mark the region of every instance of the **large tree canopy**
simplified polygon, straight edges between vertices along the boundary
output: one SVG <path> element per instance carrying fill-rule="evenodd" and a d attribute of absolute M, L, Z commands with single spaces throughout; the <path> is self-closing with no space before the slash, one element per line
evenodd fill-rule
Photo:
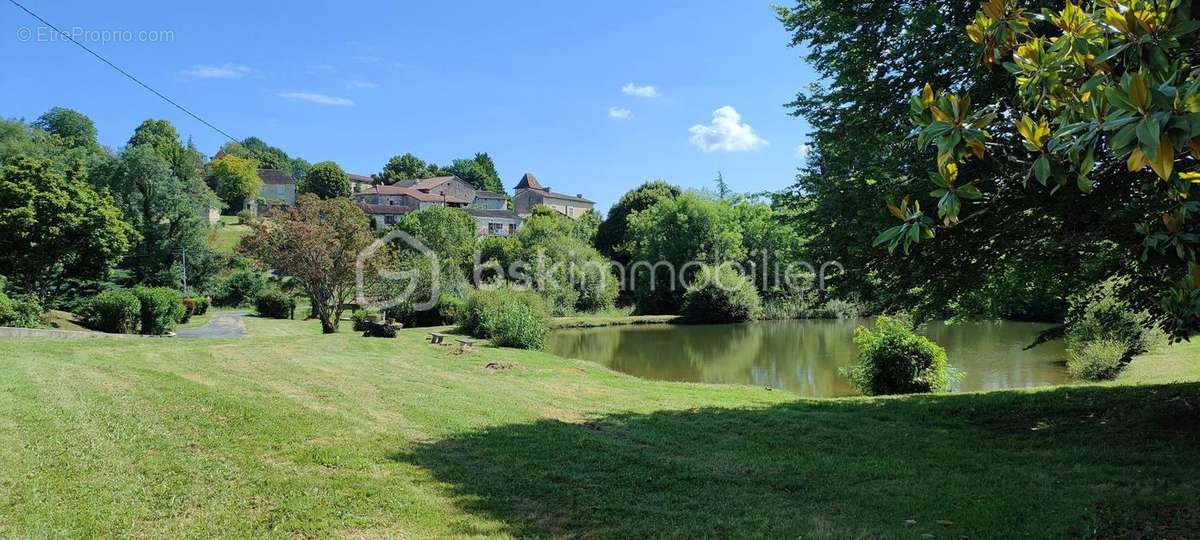
<path fill-rule="evenodd" d="M 328 199 L 340 197 L 348 197 L 351 192 L 349 177 L 340 166 L 333 162 L 327 161 L 314 164 L 298 187 L 300 192 L 313 194 L 323 199 Z"/>
<path fill-rule="evenodd" d="M 391 157 L 381 172 L 374 176 L 377 180 L 386 184 L 394 184 L 399 181 L 423 178 L 432 176 L 430 164 L 410 153 Z"/>
<path fill-rule="evenodd" d="M 285 172 L 297 182 L 301 181 L 304 175 L 311 166 L 306 160 L 290 157 L 286 151 L 268 144 L 260 138 L 251 136 L 239 142 L 226 142 L 217 153 L 217 156 L 232 155 L 240 158 L 256 160 L 259 168 L 280 170 Z"/>
<path fill-rule="evenodd" d="M 1100 212 L 1108 225 L 1095 231 L 1131 252 L 1116 273 L 1134 304 L 1166 319 L 1167 326 L 1181 338 L 1200 328 L 1200 268 L 1195 251 L 1200 244 L 1200 202 L 1191 186 L 1200 179 L 1200 76 L 1197 71 L 1200 22 L 1192 18 L 1190 2 L 1099 1 L 1085 9 L 1071 2 L 1056 10 L 1027 11 L 1020 1 L 988 0 L 966 29 L 966 36 L 982 46 L 982 65 L 988 69 L 1001 62 L 1011 86 L 992 101 L 975 100 L 963 89 L 940 90 L 929 84 L 911 99 L 910 113 L 919 130 L 918 148 L 936 147 L 935 158 L 930 160 L 937 217 L 942 228 L 954 228 L 974 217 L 1014 208 L 996 207 L 1005 200 L 990 195 L 1010 188 L 1080 199 L 1076 213 Z M 890 209 L 903 223 L 882 232 L 875 243 L 906 249 L 939 235 L 930 204 L 927 212 L 907 201 Z M 997 166 L 1025 174 L 996 178 L 989 170 Z M 992 131 L 1015 129 L 1019 137 L 994 138 Z M 1172 280 L 1179 284 L 1165 295 Z"/>
<path fill-rule="evenodd" d="M 491 158 L 485 153 L 476 153 L 474 157 L 469 159 L 455 159 L 447 170 L 452 174 L 464 180 L 478 189 L 498 193 L 504 193 L 504 187 Z"/>
<path fill-rule="evenodd" d="M 97 130 L 93 121 L 85 115 L 74 110 L 60 107 L 54 107 L 36 120 L 33 126 L 61 138 L 70 146 L 92 148 L 98 148 Z"/>
<path fill-rule="evenodd" d="M 0 167 L 0 231 L 0 274 L 8 278 L 10 286 L 19 292 L 34 295 L 45 304 L 58 299 L 76 281 L 105 280 L 137 234 L 121 218 L 121 213 L 109 195 L 95 191 L 78 170 L 70 176 L 64 176 L 53 169 L 48 161 L 10 156 Z"/>
<path fill-rule="evenodd" d="M 443 263 L 465 270 L 470 267 L 475 246 L 475 235 L 476 223 L 470 215 L 458 209 L 437 205 L 424 208 L 404 215 L 394 228 L 409 234 L 435 252 L 441 258 Z"/>
<path fill-rule="evenodd" d="M 623 195 L 616 204 L 609 209 L 606 219 L 600 224 L 595 240 L 595 244 L 598 250 L 607 257 L 618 262 L 627 263 L 631 260 L 627 249 L 628 237 L 628 218 L 632 213 L 642 211 L 664 199 L 678 197 L 681 193 L 680 189 L 661 180 L 647 182 Z"/>
<path fill-rule="evenodd" d="M 400 181 L 448 175 L 455 175 L 479 189 L 504 194 L 504 188 L 493 161 L 487 153 L 476 153 L 473 158 L 454 159 L 450 167 L 441 167 L 432 162 L 427 162 L 410 153 L 391 157 L 380 173 L 376 174 L 375 178 L 384 184 L 393 184 Z"/>
<path fill-rule="evenodd" d="M 173 172 L 168 162 L 148 144 L 128 148 L 117 158 L 98 170 L 93 176 L 93 184 L 102 186 L 112 193 L 127 222 L 139 233 L 140 239 L 127 257 L 124 266 L 136 283 L 156 285 L 173 286 L 178 285 L 177 267 L 182 251 L 190 248 L 194 256 L 199 257 L 197 250 L 202 247 L 207 233 L 197 216 L 199 210 L 220 205 L 219 201 L 198 178 L 179 178 Z"/>
<path fill-rule="evenodd" d="M 58 173 L 67 174 L 81 168 L 85 173 L 112 157 L 96 142 L 93 134 L 89 140 L 86 126 L 92 122 L 87 117 L 66 109 L 49 112 L 31 125 L 17 120 L 0 120 L 0 160 L 10 156 L 22 156 L 47 160 Z"/>
<path fill-rule="evenodd" d="M 960 306 L 973 305 L 970 315 L 1052 319 L 1062 316 L 1066 296 L 1126 267 L 1116 240 L 1133 239 L 1126 213 L 1150 202 L 1140 194 L 1113 187 L 1082 194 L 1076 190 L 1027 189 L 1024 183 L 1030 165 L 1006 162 L 973 163 L 970 177 L 980 179 L 993 211 L 980 214 L 941 235 L 938 242 L 919 245 L 906 260 L 871 245 L 877 234 L 893 224 L 884 202 L 899 203 L 903 195 L 929 193 L 928 176 L 934 168 L 928 155 L 914 152 L 909 119 L 911 99 L 926 83 L 963 92 L 977 103 L 997 103 L 1000 117 L 1012 116 L 1004 98 L 1012 93 L 1012 80 L 1001 70 L 989 70 L 977 64 L 982 51 L 963 37 L 963 28 L 975 21 L 975 3 L 947 0 L 888 2 L 803 1 L 779 11 L 780 19 L 793 36 L 793 45 L 806 48 L 806 58 L 827 83 L 804 90 L 790 106 L 814 126 L 808 162 L 785 199 L 799 230 L 808 231 L 805 258 L 814 264 L 838 260 L 848 271 L 834 283 L 838 294 L 856 297 L 880 309 L 914 310 L 920 316 L 956 315 Z M 1019 289 L 1037 297 L 1013 304 L 1002 298 L 978 298 L 980 291 L 994 290 L 996 279 L 1023 284 Z M 1007 123 L 991 130 L 992 141 L 1017 142 L 1017 128 Z M 936 199 L 922 201 L 925 208 L 936 205 Z"/>
<path fill-rule="evenodd" d="M 247 158 L 241 158 L 234 155 L 224 155 L 212 161 L 209 165 L 208 184 L 225 203 L 231 209 L 241 209 L 247 201 L 256 197 L 262 185 L 262 181 L 257 172 L 258 165 L 255 160 Z"/>
<path fill-rule="evenodd" d="M 252 222 L 253 233 L 242 240 L 241 250 L 282 275 L 293 277 L 300 283 L 310 299 L 313 313 L 320 321 L 324 333 L 336 333 L 344 307 L 356 293 L 356 263 L 360 254 L 374 241 L 367 215 L 346 197 L 322 200 L 310 193 L 300 197 L 295 208 L 284 211 L 272 211 L 266 219 Z M 368 277 L 373 275 L 377 259 L 366 259 Z"/>

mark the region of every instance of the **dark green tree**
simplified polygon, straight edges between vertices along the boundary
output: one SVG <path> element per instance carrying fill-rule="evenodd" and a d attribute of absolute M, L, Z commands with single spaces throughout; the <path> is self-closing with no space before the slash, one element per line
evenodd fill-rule
<path fill-rule="evenodd" d="M 33 126 L 61 138 L 68 146 L 95 149 L 100 147 L 97 138 L 97 130 L 93 121 L 85 115 L 74 110 L 60 107 L 54 107 L 33 122 Z"/>
<path fill-rule="evenodd" d="M 722 173 L 718 171 L 717 176 L 714 181 L 718 198 L 724 200 L 731 196 L 732 192 L 725 180 Z"/>
<path fill-rule="evenodd" d="M 49 160 L 57 172 L 64 174 L 72 173 L 79 168 L 86 172 L 112 158 L 107 151 L 92 139 L 92 144 L 88 143 L 86 136 L 72 136 L 67 138 L 47 131 L 41 128 L 50 125 L 37 122 L 33 125 L 14 120 L 0 120 L 0 160 L 10 156 L 21 156 Z M 62 134 L 70 134 L 70 119 L 83 123 L 90 122 L 86 117 L 77 118 L 72 115 L 56 114 L 51 117 L 57 120 L 53 123 Z"/>
<path fill-rule="evenodd" d="M 290 176 L 294 174 L 292 158 L 286 152 L 279 148 L 269 145 L 261 139 L 254 137 L 248 137 L 241 142 L 242 146 L 247 149 L 251 157 L 258 161 L 260 168 L 275 169 L 284 171 Z"/>
<path fill-rule="evenodd" d="M 182 145 L 180 137 L 176 129 L 169 121 L 161 119 L 146 119 L 138 126 L 129 140 L 126 146 L 150 145 L 164 157 Z"/>
<path fill-rule="evenodd" d="M 335 162 L 327 161 L 314 164 L 306 174 L 303 182 L 299 187 L 299 192 L 315 194 L 322 199 L 331 199 L 341 197 L 349 197 L 351 189 L 348 175 Z"/>
<path fill-rule="evenodd" d="M 448 169 L 449 173 L 459 177 L 478 189 L 498 193 L 504 193 L 504 188 L 491 158 L 485 153 L 476 153 L 473 159 L 456 159 Z"/>
<path fill-rule="evenodd" d="M 93 176 L 93 184 L 100 185 L 112 193 L 127 222 L 139 233 L 140 239 L 128 254 L 122 265 L 136 284 L 176 287 L 181 284 L 180 268 L 183 250 L 191 248 L 193 258 L 201 258 L 208 230 L 198 217 L 201 211 L 221 204 L 214 194 L 197 178 L 181 179 L 174 174 L 168 162 L 149 145 L 128 147 L 118 158 L 97 171 Z"/>
<path fill-rule="evenodd" d="M 121 217 L 121 213 L 109 195 L 97 192 L 84 178 L 81 169 L 69 176 L 57 173 L 48 161 L 10 156 L 0 167 L 0 229 L 6 232 L 0 236 L 0 274 L 8 277 L 10 290 L 34 296 L 44 305 L 52 305 L 78 282 L 106 280 L 137 234 Z"/>
<path fill-rule="evenodd" d="M 1012 93 L 1012 80 L 1001 70 L 988 70 L 977 64 L 983 50 L 963 38 L 963 28 L 975 21 L 976 2 L 906 0 L 895 2 L 804 1 L 778 11 L 780 20 L 825 82 L 805 89 L 789 107 L 815 127 L 808 164 L 799 172 L 796 183 L 781 199 L 797 229 L 806 233 L 804 258 L 815 264 L 838 260 L 848 271 L 833 281 L 836 294 L 856 297 L 880 310 L 912 310 L 920 317 L 955 315 L 951 307 L 982 289 L 1002 290 L 990 285 L 997 279 L 1024 284 L 1023 288 L 1041 291 L 1042 299 L 1029 303 L 1046 309 L 1035 318 L 1054 319 L 1062 316 L 1066 296 L 1129 266 L 1112 240 L 1135 237 L 1126 212 L 1151 202 L 1137 190 L 1100 188 L 1090 194 L 1027 188 L 1024 182 L 1030 167 L 1013 162 L 976 162 L 960 173 L 985 179 L 991 210 L 940 234 L 939 241 L 918 247 L 905 261 L 871 245 L 877 234 L 895 223 L 883 206 L 889 201 L 898 206 L 904 195 L 929 192 L 930 155 L 913 151 L 909 116 L 912 96 L 920 93 L 927 82 L 938 88 L 961 89 L 976 103 L 997 103 Z M 1009 123 L 991 129 L 992 141 L 1016 143 L 1020 137 Z M 1005 104 L 995 111 L 1004 118 L 1011 113 Z M 921 207 L 936 208 L 936 199 L 926 199 Z M 1055 2 L 1044 1 L 1031 4 L 1045 7 Z"/>
<path fill-rule="evenodd" d="M 743 237 L 735 207 L 705 194 L 690 192 L 671 198 L 664 198 L 643 211 L 633 213 L 628 220 L 628 240 L 626 248 L 634 262 L 629 271 L 635 287 L 634 294 L 638 311 L 643 314 L 677 314 L 681 306 L 685 288 L 699 264 L 716 265 L 724 262 L 745 260 L 748 255 L 743 243 Z M 658 266 L 665 262 L 671 266 Z"/>
<path fill-rule="evenodd" d="M 404 215 L 395 227 L 411 235 L 438 254 L 443 263 L 465 270 L 470 267 L 475 247 L 475 237 L 476 223 L 473 218 L 461 210 L 440 206 L 431 206 Z"/>
<path fill-rule="evenodd" d="M 431 169 L 430 165 L 411 153 L 391 157 L 380 173 L 374 175 L 378 180 L 386 184 L 394 184 L 399 181 L 425 178 L 430 176 Z"/>
<path fill-rule="evenodd" d="M 642 211 L 665 199 L 678 197 L 681 193 L 680 189 L 661 180 L 656 180 L 651 182 L 647 182 L 623 195 L 618 202 L 609 209 L 606 219 L 599 225 L 595 240 L 596 247 L 605 256 L 615 261 L 626 263 L 630 262 L 630 256 L 626 246 L 629 242 L 628 233 L 628 217 L 631 213 Z"/>

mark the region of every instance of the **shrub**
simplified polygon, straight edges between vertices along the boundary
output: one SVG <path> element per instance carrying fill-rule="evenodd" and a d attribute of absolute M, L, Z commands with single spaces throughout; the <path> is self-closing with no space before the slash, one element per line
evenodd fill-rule
<path fill-rule="evenodd" d="M 378 295 L 382 298 L 404 298 L 399 303 L 385 310 L 385 315 L 411 328 L 441 326 L 454 323 L 454 305 L 464 297 L 471 288 L 469 283 L 458 266 L 444 261 L 438 275 L 438 289 L 433 288 L 430 260 L 424 257 L 405 254 L 397 266 L 397 271 L 406 271 L 415 272 L 414 281 L 392 280 L 378 286 Z M 417 306 L 429 301 L 435 292 L 439 294 L 431 309 L 418 310 Z M 402 297 L 408 286 L 414 287 L 406 297 Z"/>
<path fill-rule="evenodd" d="M 549 311 L 543 300 L 537 294 L 527 291 L 518 291 L 510 289 L 500 289 L 495 291 L 476 290 L 469 294 L 464 303 L 460 331 L 479 338 L 490 339 L 498 346 L 526 349 L 541 349 L 549 330 Z"/>
<path fill-rule="evenodd" d="M 493 341 L 497 346 L 524 349 L 542 349 L 549 330 L 548 317 L 545 311 L 529 303 L 516 302 L 507 304 L 485 321 L 485 325 Z"/>
<path fill-rule="evenodd" d="M 847 320 L 857 319 L 861 316 L 858 305 L 844 300 L 834 299 L 826 302 L 823 309 L 830 319 Z"/>
<path fill-rule="evenodd" d="M 253 221 L 254 217 L 254 213 L 248 209 L 244 209 L 235 214 L 238 218 L 239 224 L 246 225 Z"/>
<path fill-rule="evenodd" d="M 1066 340 L 1068 351 L 1068 369 L 1072 376 L 1088 380 L 1114 379 L 1135 356 L 1149 352 L 1167 342 L 1165 333 L 1156 328 L 1149 316 L 1135 311 L 1116 295 L 1117 282 L 1110 281 L 1102 284 L 1086 295 L 1073 299 L 1066 324 Z M 1116 343 L 1124 347 L 1115 362 L 1111 358 Z"/>
<path fill-rule="evenodd" d="M 589 313 L 597 313 L 613 308 L 620 289 L 620 285 L 617 279 L 608 266 L 582 266 L 576 281 L 575 286 L 579 293 L 575 308 L 576 312 Z"/>
<path fill-rule="evenodd" d="M 183 298 L 182 301 L 184 308 L 184 314 L 179 323 L 186 323 L 195 315 L 196 303 L 194 299 L 190 298 Z"/>
<path fill-rule="evenodd" d="M 1092 381 L 1110 380 L 1116 378 L 1123 368 L 1128 345 L 1119 341 L 1103 340 L 1089 341 L 1069 350 L 1067 365 L 1068 371 L 1074 378 Z"/>
<path fill-rule="evenodd" d="M 1147 351 L 1147 346 L 1143 337 L 1145 333 L 1144 328 L 1148 325 L 1145 317 L 1133 312 L 1128 306 L 1111 295 L 1104 295 L 1086 304 L 1068 323 L 1067 341 L 1075 344 L 1079 344 L 1101 340 L 1124 343 L 1131 354 L 1140 354 Z"/>
<path fill-rule="evenodd" d="M 366 321 L 363 326 L 364 330 L 363 337 L 386 338 L 393 338 L 397 337 L 397 331 L 395 327 L 387 324 Z"/>
<path fill-rule="evenodd" d="M 250 305 L 268 286 L 268 279 L 266 274 L 254 268 L 238 268 L 228 274 L 218 278 L 215 288 L 214 303 L 219 306 L 242 307 Z"/>
<path fill-rule="evenodd" d="M 277 289 L 270 289 L 261 293 L 255 300 L 255 306 L 258 316 L 275 319 L 291 319 L 293 318 L 297 303 L 295 297 L 287 294 Z"/>
<path fill-rule="evenodd" d="M 209 298 L 202 296 L 198 297 L 192 297 L 187 300 L 192 300 L 193 306 L 193 316 L 202 316 L 206 314 L 210 306 Z"/>
<path fill-rule="evenodd" d="M 41 306 L 36 301 L 11 298 L 0 291 L 0 326 L 22 328 L 36 328 L 42 326 L 39 317 L 42 312 Z"/>
<path fill-rule="evenodd" d="M 849 301 L 833 299 L 821 303 L 821 298 L 815 289 L 806 291 L 777 296 L 764 300 L 761 319 L 768 320 L 815 319 L 850 320 L 859 318 L 859 306 Z"/>
<path fill-rule="evenodd" d="M 864 326 L 856 328 L 854 341 L 859 350 L 857 364 L 842 370 L 856 388 L 868 395 L 884 395 L 941 392 L 948 390 L 951 378 L 945 350 L 932 341 L 915 333 L 907 319 L 881 316 L 876 319 L 874 332 Z"/>
<path fill-rule="evenodd" d="M 185 315 L 184 308 L 180 294 L 171 288 L 158 288 L 136 287 L 133 292 L 140 304 L 140 313 L 141 333 L 147 335 L 164 335 L 173 331 Z"/>
<path fill-rule="evenodd" d="M 141 314 L 140 300 L 133 292 L 126 290 L 114 290 L 101 293 L 84 304 L 80 311 L 80 316 L 85 325 L 94 330 L 109 333 L 132 334 L 138 331 Z"/>
<path fill-rule="evenodd" d="M 684 294 L 682 314 L 684 321 L 693 324 L 729 323 L 742 322 L 758 317 L 762 309 L 762 302 L 752 282 L 729 266 L 720 266 L 716 267 L 704 266 L 696 275 L 692 284 Z"/>
<path fill-rule="evenodd" d="M 356 311 L 351 314 L 351 320 L 353 324 L 353 330 L 360 332 L 366 331 L 370 320 L 371 315 L 366 311 L 359 310 L 361 311 Z"/>

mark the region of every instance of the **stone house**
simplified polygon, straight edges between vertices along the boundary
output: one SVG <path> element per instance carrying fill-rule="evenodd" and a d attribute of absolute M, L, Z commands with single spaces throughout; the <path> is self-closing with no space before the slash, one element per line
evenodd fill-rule
<path fill-rule="evenodd" d="M 374 186 L 375 182 L 373 177 L 354 174 L 347 174 L 351 187 L 351 195 L 364 192 Z"/>
<path fill-rule="evenodd" d="M 577 219 L 593 209 L 596 203 L 585 198 L 580 194 L 574 196 L 553 192 L 551 188 L 542 186 L 535 176 L 531 173 L 526 173 L 515 187 L 516 194 L 513 198 L 514 209 L 517 214 L 523 216 L 531 215 L 535 206 L 540 205 L 545 205 L 572 219 Z"/>
<path fill-rule="evenodd" d="M 476 221 L 476 236 L 508 236 L 516 233 L 524 219 L 514 212 L 506 209 L 495 209 L 465 208 L 464 211 Z"/>
<path fill-rule="evenodd" d="M 465 206 L 473 204 L 476 198 L 477 190 L 469 183 L 455 176 L 446 176 L 416 180 L 407 180 L 398 182 L 392 187 L 408 188 L 452 201 L 460 201 Z M 452 206 L 458 203 L 446 203 Z"/>
<path fill-rule="evenodd" d="M 297 198 L 297 187 L 295 182 L 285 171 L 274 169 L 258 169 L 258 175 L 262 182 L 257 199 L 257 201 L 247 201 L 247 208 L 257 215 L 265 213 L 268 208 L 275 207 L 287 209 L 295 206 Z"/>

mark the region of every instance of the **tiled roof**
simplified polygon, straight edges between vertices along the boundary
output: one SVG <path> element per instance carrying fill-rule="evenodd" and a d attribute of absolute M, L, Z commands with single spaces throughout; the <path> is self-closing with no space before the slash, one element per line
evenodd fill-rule
<path fill-rule="evenodd" d="M 361 197 L 374 195 L 387 196 L 407 196 L 422 202 L 443 202 L 461 204 L 467 204 L 471 201 L 466 201 L 456 197 L 448 195 L 444 196 L 437 194 L 420 191 L 412 187 L 402 187 L 397 185 L 386 186 L 375 186 L 355 195 Z"/>
<path fill-rule="evenodd" d="M 526 172 L 523 176 L 518 184 L 517 183 L 516 189 L 542 189 L 542 185 L 538 181 L 535 175 L 532 173 Z"/>
<path fill-rule="evenodd" d="M 475 194 L 477 198 L 502 199 L 507 199 L 507 195 L 505 194 L 481 190 L 476 190 Z"/>
<path fill-rule="evenodd" d="M 464 208 L 463 210 L 470 215 L 474 217 L 497 218 L 506 219 L 521 220 L 522 218 L 514 212 L 510 210 L 490 209 Z"/>
<path fill-rule="evenodd" d="M 457 176 L 445 176 L 443 177 L 438 177 L 416 180 L 412 187 L 419 190 L 430 190 L 454 180 L 458 180 Z"/>
<path fill-rule="evenodd" d="M 273 169 L 258 169 L 257 174 L 265 185 L 294 185 L 295 183 L 287 173 L 281 170 Z"/>
<path fill-rule="evenodd" d="M 540 189 L 533 189 L 529 191 L 542 195 L 545 198 L 579 202 L 590 204 L 595 204 L 595 202 L 579 196 L 573 196 Z"/>
<path fill-rule="evenodd" d="M 368 204 L 359 202 L 358 206 L 366 213 L 370 215 L 399 215 L 408 213 L 414 210 L 412 207 L 400 205 Z"/>

